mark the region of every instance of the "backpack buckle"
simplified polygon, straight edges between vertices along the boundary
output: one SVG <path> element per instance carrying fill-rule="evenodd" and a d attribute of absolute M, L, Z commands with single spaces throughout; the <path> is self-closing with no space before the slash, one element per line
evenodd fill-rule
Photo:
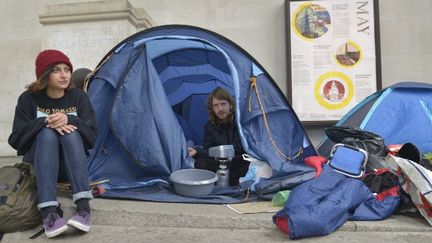
<path fill-rule="evenodd" d="M 6 204 L 7 198 L 9 197 L 5 196 L 0 196 L 0 205 L 2 205 Z"/>

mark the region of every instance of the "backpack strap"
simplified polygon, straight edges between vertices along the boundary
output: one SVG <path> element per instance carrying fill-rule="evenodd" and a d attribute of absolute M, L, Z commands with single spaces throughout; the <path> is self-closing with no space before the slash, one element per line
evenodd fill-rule
<path fill-rule="evenodd" d="M 37 238 L 44 233 L 45 229 L 44 231 L 44 228 L 41 229 L 36 233 L 33 235 L 28 238 L 30 239 L 36 239 Z"/>

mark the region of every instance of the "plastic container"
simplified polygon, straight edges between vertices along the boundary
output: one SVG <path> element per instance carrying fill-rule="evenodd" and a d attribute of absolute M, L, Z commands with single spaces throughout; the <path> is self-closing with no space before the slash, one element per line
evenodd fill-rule
<path fill-rule="evenodd" d="M 185 169 L 183 170 L 179 170 L 172 173 L 169 178 L 172 183 L 176 193 L 183 196 L 190 197 L 202 197 L 210 194 L 213 190 L 215 183 L 218 179 L 218 176 L 213 172 L 207 170 L 197 169 Z"/>

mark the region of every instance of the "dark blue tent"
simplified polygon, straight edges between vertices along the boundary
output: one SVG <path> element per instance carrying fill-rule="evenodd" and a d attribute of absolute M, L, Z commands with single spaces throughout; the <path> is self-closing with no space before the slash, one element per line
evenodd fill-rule
<path fill-rule="evenodd" d="M 95 147 L 89 158 L 89 170 L 91 180 L 109 179 L 105 196 L 161 201 L 191 201 L 171 193 L 168 176 L 174 171 L 191 167 L 191 160 L 187 153 L 187 144 L 201 145 L 203 141 L 204 126 L 207 121 L 206 96 L 217 87 L 222 87 L 232 94 L 236 102 L 236 122 L 239 127 L 242 143 L 247 153 L 257 158 L 268 162 L 273 170 L 273 176 L 256 184 L 256 188 L 271 188 L 283 182 L 285 186 L 293 186 L 311 178 L 315 172 L 303 164 L 303 157 L 317 154 L 293 110 L 276 84 L 259 63 L 237 45 L 220 35 L 200 28 L 188 26 L 171 25 L 152 28 L 138 33 L 126 39 L 116 46 L 103 58 L 89 82 L 88 93 L 96 112 L 99 134 Z M 230 199 L 212 196 L 209 201 L 226 202 Z"/>
<path fill-rule="evenodd" d="M 354 127 L 377 134 L 383 137 L 386 145 L 393 144 L 404 144 L 409 142 L 415 144 L 422 153 L 432 152 L 432 84 L 412 82 L 401 82 L 377 92 L 367 97 L 344 116 L 335 126 Z M 317 151 L 324 156 L 328 156 L 334 143 L 326 137 L 320 144 Z"/>

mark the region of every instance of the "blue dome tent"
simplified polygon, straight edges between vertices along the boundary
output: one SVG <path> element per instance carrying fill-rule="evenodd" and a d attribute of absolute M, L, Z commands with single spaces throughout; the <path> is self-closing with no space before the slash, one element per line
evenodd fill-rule
<path fill-rule="evenodd" d="M 422 153 L 432 152 L 432 84 L 413 82 L 401 82 L 379 91 L 371 95 L 366 98 L 347 113 L 335 126 L 354 127 L 380 135 L 383 138 L 386 145 L 411 143 L 415 144 Z M 330 139 L 325 138 L 318 147 L 318 152 L 324 156 L 328 156 L 334 144 Z"/>
<path fill-rule="evenodd" d="M 106 197 L 130 198 L 143 200 L 184 202 L 193 201 L 216 203 L 236 201 L 230 197 L 213 195 L 199 200 L 182 197 L 174 194 L 170 188 L 168 176 L 174 171 L 192 167 L 191 159 L 187 153 L 187 145 L 201 145 L 204 137 L 204 126 L 207 121 L 206 99 L 208 94 L 217 87 L 225 88 L 236 100 L 236 122 L 239 128 L 242 144 L 249 155 L 269 163 L 273 171 L 273 177 L 255 183 L 255 188 L 270 189 L 284 182 L 283 186 L 292 187 L 313 177 L 315 171 L 302 163 L 305 157 L 317 154 L 294 112 L 281 91 L 259 63 L 233 42 L 215 33 L 196 27 L 176 25 L 156 27 L 134 34 L 117 45 L 102 59 L 88 82 L 88 94 L 95 109 L 99 132 L 97 142 L 89 158 L 89 171 L 91 180 L 110 179 L 106 186 Z"/>

